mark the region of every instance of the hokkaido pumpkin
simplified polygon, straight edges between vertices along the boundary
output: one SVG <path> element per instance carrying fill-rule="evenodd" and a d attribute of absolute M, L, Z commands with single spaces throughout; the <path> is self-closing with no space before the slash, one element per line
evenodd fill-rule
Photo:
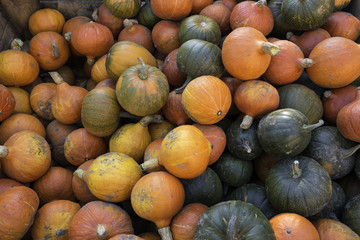
<path fill-rule="evenodd" d="M 162 71 L 165 75 L 170 85 L 176 87 L 180 87 L 185 82 L 186 78 L 186 77 L 179 69 L 176 63 L 176 57 L 178 50 L 179 49 L 175 49 L 168 54 L 165 59 L 162 67 Z"/>
<path fill-rule="evenodd" d="M 106 79 L 109 79 L 110 77 L 107 72 L 106 69 L 105 65 L 106 57 L 108 56 L 104 55 L 101 57 L 96 61 L 91 69 L 91 77 L 94 81 L 98 83 Z"/>
<path fill-rule="evenodd" d="M 349 199 L 346 204 L 342 213 L 342 217 L 341 219 L 343 223 L 350 227 L 353 231 L 359 235 L 360 233 L 360 220 L 359 216 L 360 206 L 360 195 L 356 195 Z"/>
<path fill-rule="evenodd" d="M 191 15 L 198 14 L 202 11 L 201 10 L 207 6 L 212 4 L 213 2 L 213 0 L 193 0 L 192 4 Z"/>
<path fill-rule="evenodd" d="M 176 125 L 180 125 L 187 124 L 191 122 L 191 120 L 184 110 L 182 103 L 182 95 L 181 93 L 177 94 L 174 90 L 170 92 L 167 100 L 166 103 L 162 109 L 162 112 L 167 120 Z"/>
<path fill-rule="evenodd" d="M 324 29 L 329 32 L 329 34 L 333 37 L 344 37 L 354 41 L 356 41 L 360 35 L 360 20 L 356 17 L 350 13 L 341 11 L 336 11 L 338 12 L 333 12 L 327 20 L 322 27 Z"/>
<path fill-rule="evenodd" d="M 209 17 L 216 21 L 220 28 L 222 35 L 224 35 L 230 31 L 231 30 L 230 23 L 230 17 L 231 13 L 230 9 L 225 6 L 221 1 L 216 1 L 210 5 L 207 6 L 201 10 L 200 15 L 208 16 Z"/>
<path fill-rule="evenodd" d="M 13 113 L 19 113 L 32 114 L 33 112 L 33 111 L 30 105 L 29 93 L 25 90 L 19 87 L 9 87 L 9 89 L 12 93 L 15 99 L 16 105 L 15 103 L 15 108 Z"/>
<path fill-rule="evenodd" d="M 32 35 L 36 35 L 40 32 L 49 31 L 57 32 L 57 33 L 61 34 L 65 21 L 65 19 L 62 13 L 55 9 L 45 8 L 36 11 L 31 15 L 28 21 L 29 32 L 30 31 Z"/>
<path fill-rule="evenodd" d="M 110 238 L 109 240 L 144 240 L 144 239 L 138 236 L 130 234 L 120 234 L 116 235 Z"/>
<path fill-rule="evenodd" d="M 149 3 L 151 3 L 151 7 L 156 16 L 157 16 L 163 19 L 170 20 L 181 20 L 183 19 L 190 14 L 192 7 L 192 0 L 186 0 L 179 2 L 175 0 L 154 0 Z"/>
<path fill-rule="evenodd" d="M 7 190 L 16 186 L 23 186 L 23 184 L 19 183 L 20 182 L 7 178 L 1 178 L 0 181 L 0 194 Z"/>
<path fill-rule="evenodd" d="M 335 0 L 334 11 L 338 11 L 343 9 L 347 6 L 348 6 L 351 1 L 352 0 Z"/>
<path fill-rule="evenodd" d="M 79 178 L 74 175 L 72 177 L 72 188 L 76 199 L 83 203 L 87 203 L 92 201 L 99 200 L 99 199 L 94 196 L 90 191 L 88 187 L 86 182 Z M 89 160 L 80 165 L 77 169 L 81 169 L 85 171 L 88 169 L 94 160 L 94 159 L 90 160 Z"/>
<path fill-rule="evenodd" d="M 51 107 L 54 96 L 56 92 L 56 84 L 54 83 L 40 83 L 35 86 L 32 90 L 30 94 L 30 103 L 31 107 L 37 115 L 44 119 L 49 120 L 53 120 L 54 118 Z"/>
<path fill-rule="evenodd" d="M 162 20 L 155 24 L 151 32 L 152 39 L 155 47 L 156 47 L 157 51 L 165 55 L 169 54 L 169 53 L 175 49 L 179 48 L 181 44 L 179 37 L 180 26 L 181 26 L 179 22 L 172 21 L 168 20 Z"/>
<path fill-rule="evenodd" d="M 15 108 L 16 103 L 15 98 L 11 91 L 5 86 L 1 84 L 0 85 L 0 91 L 1 95 L 0 102 L 0 122 L 8 118 L 13 112 Z"/>
<path fill-rule="evenodd" d="M 152 141 L 145 150 L 144 155 L 144 162 L 154 158 L 159 158 L 160 154 L 161 144 L 163 140 L 163 138 Z M 165 171 L 165 169 L 163 166 L 159 166 L 147 172 L 161 171 Z"/>
<path fill-rule="evenodd" d="M 320 239 L 335 240 L 341 239 L 356 240 L 360 238 L 360 236 L 357 234 L 346 225 L 338 221 L 331 219 L 320 219 L 312 223 L 313 224 L 320 235 Z"/>
<path fill-rule="evenodd" d="M 79 52 L 74 49 L 70 40 L 71 40 L 71 34 L 74 29 L 78 26 L 91 21 L 91 19 L 85 16 L 76 16 L 71 18 L 66 21 L 63 28 L 62 35 L 68 42 L 71 50 L 71 53 L 76 56 L 82 56 Z"/>
<path fill-rule="evenodd" d="M 123 19 L 118 17 L 117 17 L 111 13 L 110 9 L 106 7 L 106 6 L 104 3 L 100 5 L 95 13 L 97 13 L 97 19 L 93 18 L 97 21 L 96 22 L 101 24 L 109 28 L 111 31 L 115 39 L 119 34 L 120 32 L 123 27 Z"/>

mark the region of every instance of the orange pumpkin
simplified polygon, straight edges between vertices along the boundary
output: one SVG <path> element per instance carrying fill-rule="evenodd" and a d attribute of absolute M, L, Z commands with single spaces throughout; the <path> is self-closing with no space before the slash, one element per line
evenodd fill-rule
<path fill-rule="evenodd" d="M 176 93 L 175 90 L 170 92 L 166 103 L 162 109 L 162 111 L 166 119 L 172 123 L 176 125 L 180 125 L 187 124 L 191 122 L 191 120 L 184 110 L 182 103 L 182 93 Z"/>
<path fill-rule="evenodd" d="M 104 55 L 98 59 L 95 63 L 91 69 L 91 80 L 92 78 L 95 82 L 99 83 L 104 80 L 107 79 L 111 78 L 110 77 L 106 70 L 105 63 L 107 55 Z"/>
<path fill-rule="evenodd" d="M 166 57 L 163 64 L 162 69 L 163 72 L 167 78 L 168 81 L 171 86 L 178 87 L 182 86 L 186 79 L 186 77 L 179 69 L 176 63 L 176 57 L 178 50 L 179 49 L 174 49 L 176 50 L 171 51 Z"/>
<path fill-rule="evenodd" d="M 23 184 L 22 184 L 17 181 L 7 178 L 1 178 L 0 181 L 0 194 L 9 189 L 17 186 L 23 186 Z"/>
<path fill-rule="evenodd" d="M 172 51 L 180 47 L 181 44 L 179 36 L 180 24 L 181 23 L 177 22 L 166 20 L 162 20 L 155 24 L 153 28 L 151 33 L 153 42 L 157 50 L 158 51 L 166 56 L 167 55 Z"/>
<path fill-rule="evenodd" d="M 16 103 L 15 98 L 11 91 L 5 86 L 1 84 L 0 85 L 0 122 L 8 118 L 13 112 L 15 108 Z"/>
<path fill-rule="evenodd" d="M 349 12 L 337 11 L 333 12 L 327 20 L 322 27 L 324 29 L 329 32 L 329 34 L 333 37 L 343 37 L 355 41 L 359 38 L 360 34 L 360 20 Z"/>
<path fill-rule="evenodd" d="M 94 196 L 90 191 L 88 187 L 86 182 L 79 178 L 75 176 L 73 176 L 72 179 L 72 188 L 75 196 L 80 202 L 87 203 L 92 201 L 99 200 L 99 199 Z M 80 165 L 77 169 L 81 169 L 85 171 L 88 169 L 94 160 L 92 159 L 93 160 L 89 160 Z"/>
<path fill-rule="evenodd" d="M 153 0 L 149 3 L 151 3 L 151 7 L 155 15 L 162 19 L 171 20 L 181 20 L 183 19 L 190 14 L 192 7 L 193 0 L 185 0 L 181 1 L 173 0 Z"/>
<path fill-rule="evenodd" d="M 212 4 L 213 2 L 213 0 L 193 0 L 192 3 L 191 15 L 198 14 L 200 13 L 202 9 L 203 9 L 207 6 Z"/>
<path fill-rule="evenodd" d="M 230 9 L 231 12 L 237 4 L 237 0 L 220 0 L 226 7 Z"/>
<path fill-rule="evenodd" d="M 52 31 L 61 34 L 65 21 L 65 19 L 61 12 L 55 9 L 45 8 L 36 11 L 31 15 L 28 21 L 28 26 L 30 31 L 32 35 L 35 35 L 41 32 L 48 31 Z"/>
<path fill-rule="evenodd" d="M 138 235 L 145 240 L 161 240 L 161 238 L 159 234 L 154 232 L 145 232 Z"/>
<path fill-rule="evenodd" d="M 218 24 L 220 28 L 223 35 L 227 33 L 231 30 L 230 21 L 231 12 L 229 8 L 228 8 L 220 1 L 219 1 L 214 2 L 214 3 L 203 8 L 199 14 L 202 15 L 207 16 L 215 20 Z"/>
<path fill-rule="evenodd" d="M 243 81 L 240 80 L 236 78 L 232 77 L 224 77 L 220 78 L 222 79 L 229 88 L 229 89 L 231 93 L 232 99 L 234 98 L 234 93 L 235 95 L 236 90 Z M 232 101 L 231 106 L 229 110 L 228 115 L 239 115 L 240 111 L 237 108 L 234 102 L 235 101 Z"/>
<path fill-rule="evenodd" d="M 320 239 L 333 240 L 345 239 L 348 240 L 356 240 L 360 239 L 360 236 L 357 234 L 346 225 L 338 221 L 332 219 L 328 219 L 324 218 L 325 219 L 320 219 L 313 222 L 313 224 L 318 232 L 320 236 Z"/>
<path fill-rule="evenodd" d="M 144 162 L 154 158 L 159 158 L 160 156 L 160 154 L 161 144 L 163 140 L 163 138 L 152 141 L 145 150 L 144 157 Z M 162 166 L 159 166 L 147 172 L 161 171 L 163 171 L 166 169 Z"/>
<path fill-rule="evenodd" d="M 120 234 L 116 235 L 110 238 L 109 240 L 144 240 L 144 239 L 138 236 L 131 234 Z"/>
<path fill-rule="evenodd" d="M 35 113 L 42 118 L 48 120 L 53 120 L 54 118 L 51 107 L 54 96 L 56 92 L 56 88 L 57 88 L 55 83 L 40 83 L 33 88 L 30 95 L 30 104 Z"/>
<path fill-rule="evenodd" d="M 62 35 L 69 43 L 71 51 L 71 53 L 75 55 L 76 56 L 81 56 L 81 54 L 75 50 L 71 43 L 71 33 L 76 27 L 80 25 L 91 21 L 91 19 L 85 16 L 75 16 L 66 21 L 63 28 Z"/>
<path fill-rule="evenodd" d="M 15 103 L 15 108 L 13 113 L 19 113 L 32 114 L 33 112 L 33 111 L 30 105 L 30 97 L 29 93 L 25 90 L 19 87 L 9 87 L 9 89 L 12 93 L 15 99 L 16 105 Z"/>
<path fill-rule="evenodd" d="M 156 139 L 164 138 L 168 132 L 175 128 L 175 125 L 166 120 L 164 120 L 160 123 L 151 123 L 148 128 L 151 137 L 151 141 L 158 140 Z"/>
<path fill-rule="evenodd" d="M 98 9 L 97 13 L 97 17 L 96 22 L 101 24 L 109 28 L 110 29 L 112 33 L 114 38 L 116 38 L 119 34 L 121 30 L 123 27 L 123 19 L 120 18 L 113 15 L 110 11 L 105 5 L 106 4 L 101 4 Z"/>

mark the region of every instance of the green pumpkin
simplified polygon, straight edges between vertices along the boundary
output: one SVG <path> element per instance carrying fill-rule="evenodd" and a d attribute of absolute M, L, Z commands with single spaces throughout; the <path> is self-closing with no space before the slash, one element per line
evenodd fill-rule
<path fill-rule="evenodd" d="M 342 214 L 342 222 L 348 226 L 355 232 L 359 235 L 360 235 L 360 194 L 358 194 L 350 199 L 346 204 L 344 208 L 344 210 Z"/>
<path fill-rule="evenodd" d="M 252 176 L 253 170 L 253 165 L 252 161 L 247 161 L 233 156 L 229 153 L 225 151 L 220 157 L 214 164 L 213 168 L 219 177 L 222 182 L 228 184 L 228 185 L 237 187 L 242 185 L 250 181 Z"/>
<path fill-rule="evenodd" d="M 266 191 L 265 187 L 257 184 L 251 183 L 247 184 L 245 184 L 240 187 L 237 188 L 230 194 L 225 198 L 228 200 L 239 200 L 253 204 L 253 205 L 261 210 L 268 219 L 270 219 L 274 216 L 278 214 L 279 212 L 275 210 L 268 200 L 267 198 Z"/>
<path fill-rule="evenodd" d="M 283 0 L 281 8 L 281 12 L 283 17 L 286 22 L 296 30 L 301 30 L 305 31 L 314 29 L 319 27 L 323 25 L 332 13 L 334 9 L 335 0 Z"/>
<path fill-rule="evenodd" d="M 288 84 L 278 88 L 278 91 L 280 99 L 279 105 L 278 109 L 286 108 L 290 108 L 298 110 L 304 114 L 308 119 L 310 124 L 316 123 L 322 118 L 323 112 L 323 106 L 322 102 L 320 98 L 314 91 L 307 87 L 303 85 L 299 84 Z"/>
<path fill-rule="evenodd" d="M 183 20 L 180 26 L 179 33 L 179 37 L 181 44 L 182 44 L 191 39 L 201 39 L 215 44 L 219 44 L 221 37 L 221 31 L 219 26 L 216 21 L 211 18 L 207 16 L 201 15 L 193 15 Z"/>
<path fill-rule="evenodd" d="M 261 147 L 257 137 L 257 123 L 255 122 L 247 129 L 242 129 L 240 126 L 242 120 L 235 120 L 230 126 L 227 130 L 226 134 L 227 138 L 227 148 L 230 153 L 234 156 L 240 159 L 245 160 L 252 160 L 261 155 L 263 151 L 262 147 Z"/>
<path fill-rule="evenodd" d="M 268 6 L 270 9 L 273 15 L 274 19 L 274 26 L 271 34 L 275 36 L 277 36 L 283 39 L 285 39 L 286 33 L 294 30 L 293 26 L 292 28 L 288 23 L 286 23 L 281 12 L 281 8 L 283 0 L 269 0 L 268 2 Z"/>
<path fill-rule="evenodd" d="M 139 23 L 140 24 L 147 27 L 147 28 L 152 29 L 155 25 L 157 23 L 162 20 L 160 19 L 162 18 L 157 17 L 152 10 L 151 5 L 149 0 L 146 0 L 144 5 L 140 8 L 139 13 L 137 17 L 137 19 Z"/>
<path fill-rule="evenodd" d="M 358 144 L 345 138 L 341 134 L 335 126 L 322 126 L 312 131 L 312 136 L 310 142 L 307 147 L 303 153 L 303 155 L 307 156 L 312 158 L 321 164 L 329 174 L 332 179 L 337 179 L 343 177 L 352 171 L 354 167 L 356 155 L 354 153 L 360 148 L 360 144 Z"/>
<path fill-rule="evenodd" d="M 233 240 L 237 239 L 246 240 L 275 240 L 275 234 L 269 221 L 261 211 L 252 204 L 241 201 L 230 201 L 222 202 L 213 206 L 208 209 L 201 215 L 194 232 L 194 240 L 220 240 L 229 239 Z"/>
<path fill-rule="evenodd" d="M 184 205 L 191 203 L 201 203 L 210 206 L 220 202 L 223 192 L 223 187 L 221 181 L 215 171 L 208 167 L 201 175 L 195 178 L 191 179 L 180 179 L 184 187 L 185 193 L 185 201 Z"/>
<path fill-rule="evenodd" d="M 109 87 L 96 87 L 87 94 L 83 100 L 81 111 L 81 120 L 84 127 L 88 132 L 96 136 L 102 137 L 109 136 L 116 130 L 119 124 L 120 120 L 120 112 L 121 108 L 117 100 L 115 92 L 116 91 Z"/>
<path fill-rule="evenodd" d="M 320 164 L 311 158 L 303 156 L 295 156 L 297 157 L 284 158 L 275 163 L 270 169 L 267 177 L 265 183 L 268 198 L 273 207 L 282 212 L 291 212 L 299 214 L 305 217 L 313 215 L 319 212 L 329 203 L 332 192 L 332 185 L 330 176 Z"/>
<path fill-rule="evenodd" d="M 260 121 L 257 130 L 257 134 L 260 144 L 264 151 L 271 155 L 280 157 L 295 156 L 301 153 L 308 145 L 311 139 L 311 131 L 325 123 L 321 120 L 315 124 L 308 124 L 308 120 L 306 116 L 296 109 L 286 108 L 273 111 L 264 116 Z"/>
<path fill-rule="evenodd" d="M 135 17 L 138 13 L 140 9 L 140 4 L 141 2 L 137 0 L 104 0 L 104 3 L 106 7 L 110 10 L 111 14 L 117 17 L 122 19 Z"/>

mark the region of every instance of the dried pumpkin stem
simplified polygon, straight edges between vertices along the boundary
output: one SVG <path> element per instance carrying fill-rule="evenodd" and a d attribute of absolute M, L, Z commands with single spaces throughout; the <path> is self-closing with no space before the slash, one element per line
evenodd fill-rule
<path fill-rule="evenodd" d="M 243 147 L 247 153 L 251 153 L 252 151 L 251 147 L 250 146 L 248 141 L 244 141 L 241 145 Z"/>
<path fill-rule="evenodd" d="M 160 235 L 162 240 L 173 240 L 172 234 L 170 228 L 170 226 L 166 226 L 168 227 L 158 228 L 158 231 Z"/>
<path fill-rule="evenodd" d="M 8 148 L 5 146 L 0 145 L 0 157 L 4 157 L 7 156 L 8 152 Z"/>
<path fill-rule="evenodd" d="M 186 80 L 182 86 L 176 89 L 175 88 L 175 93 L 178 94 L 182 93 L 183 92 L 185 88 L 192 79 L 190 76 L 187 76 Z"/>
<path fill-rule="evenodd" d="M 246 129 L 250 128 L 250 125 L 251 127 L 253 121 L 253 117 L 248 115 L 245 115 L 240 125 L 240 126 L 242 129 Z"/>
<path fill-rule="evenodd" d="M 264 42 L 262 46 L 263 53 L 264 52 L 272 56 L 275 56 L 279 54 L 280 52 L 280 51 L 279 47 L 269 42 Z"/>
<path fill-rule="evenodd" d="M 309 132 L 313 130 L 318 127 L 319 127 L 324 124 L 324 122 L 321 118 L 318 122 L 318 123 L 308 125 L 304 125 L 303 128 L 304 130 Z"/>
<path fill-rule="evenodd" d="M 261 8 L 267 6 L 267 1 L 265 0 L 258 0 L 260 1 L 256 2 L 256 5 Z"/>
<path fill-rule="evenodd" d="M 300 177 L 302 171 L 299 167 L 299 161 L 297 160 L 295 160 L 292 165 L 291 172 L 292 176 L 294 177 L 292 178 L 296 178 Z"/>
<path fill-rule="evenodd" d="M 351 156 L 359 149 L 360 149 L 360 144 L 357 145 L 349 149 L 343 150 L 345 149 L 340 150 L 340 158 L 343 159 L 344 159 Z"/>
<path fill-rule="evenodd" d="M 96 22 L 98 19 L 99 18 L 98 13 L 99 9 L 97 8 L 93 11 L 92 15 L 92 19 Z"/>
<path fill-rule="evenodd" d="M 68 41 L 72 40 L 71 39 L 71 34 L 73 33 L 70 32 L 68 32 L 64 34 L 64 38 Z"/>
<path fill-rule="evenodd" d="M 300 65 L 304 68 L 308 68 L 314 65 L 314 61 L 312 59 L 308 58 L 305 58 L 301 60 Z"/>
<path fill-rule="evenodd" d="M 146 80 L 148 77 L 147 72 L 146 74 L 147 68 L 144 62 L 141 58 L 137 58 L 141 63 L 142 66 L 138 75 L 141 80 Z"/>
<path fill-rule="evenodd" d="M 323 95 L 325 98 L 329 98 L 332 94 L 331 90 L 328 90 L 324 92 Z"/>
<path fill-rule="evenodd" d="M 58 58 L 61 56 L 60 50 L 58 44 L 54 43 L 52 43 L 52 49 L 53 57 Z"/>
<path fill-rule="evenodd" d="M 91 66 L 95 64 L 96 61 L 95 58 L 87 58 L 87 64 Z"/>
<path fill-rule="evenodd" d="M 133 24 L 138 24 L 138 21 L 134 19 L 125 19 L 123 22 L 124 27 L 128 29 L 130 29 L 135 25 Z"/>
<path fill-rule="evenodd" d="M 78 170 L 74 171 L 73 175 L 79 178 L 79 179 L 83 179 L 83 176 L 85 172 L 85 170 L 81 169 L 76 169 Z"/>
<path fill-rule="evenodd" d="M 22 50 L 22 48 L 24 44 L 22 40 L 18 38 L 16 38 L 12 40 L 11 45 L 11 49 L 14 50 Z"/>
<path fill-rule="evenodd" d="M 163 121 L 163 117 L 160 115 L 149 115 L 144 117 L 139 121 L 141 122 L 139 122 L 141 126 L 146 127 L 151 123 L 161 123 Z"/>
<path fill-rule="evenodd" d="M 140 168 L 141 170 L 146 172 L 149 171 L 156 169 L 160 167 L 159 163 L 158 158 L 152 158 L 148 160 L 141 164 L 140 163 Z"/>
<path fill-rule="evenodd" d="M 102 240 L 105 239 L 107 239 L 109 236 L 108 237 L 109 233 L 108 229 L 104 226 L 105 225 L 100 224 L 98 224 L 96 230 L 97 237 Z"/>
<path fill-rule="evenodd" d="M 49 74 L 53 80 L 56 84 L 60 84 L 65 82 L 61 76 L 58 72 L 52 71 L 54 72 L 49 72 Z"/>
<path fill-rule="evenodd" d="M 287 32 L 286 35 L 286 39 L 289 40 L 291 40 L 289 39 L 295 35 L 291 32 Z"/>

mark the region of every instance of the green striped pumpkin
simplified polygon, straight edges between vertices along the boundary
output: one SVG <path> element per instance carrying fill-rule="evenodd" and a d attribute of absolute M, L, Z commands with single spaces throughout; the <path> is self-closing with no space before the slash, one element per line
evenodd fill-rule
<path fill-rule="evenodd" d="M 111 14 L 117 17 L 122 19 L 135 17 L 138 13 L 140 9 L 141 5 L 139 0 L 104 0 L 104 3 L 106 7 L 110 10 Z"/>

